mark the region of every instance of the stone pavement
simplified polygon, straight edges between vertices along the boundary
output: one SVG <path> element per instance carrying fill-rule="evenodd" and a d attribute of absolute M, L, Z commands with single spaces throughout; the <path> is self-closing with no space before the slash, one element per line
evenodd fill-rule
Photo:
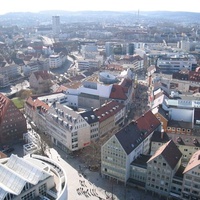
<path fill-rule="evenodd" d="M 96 199 L 100 199 L 104 200 L 109 199 L 109 193 L 107 192 L 103 189 L 97 186 L 96 186 L 95 182 L 90 181 L 91 175 L 93 176 L 93 181 L 98 181 L 98 173 L 93 173 L 88 170 L 83 167 L 85 166 L 78 165 L 79 170 L 73 167 L 67 162 L 63 159 L 61 157 L 55 149 L 51 148 L 49 154 L 49 152 L 47 153 L 49 157 L 58 162 L 64 169 L 67 175 L 68 187 L 68 196 L 69 200 L 73 200 Z M 65 156 L 66 160 L 70 159 Z M 76 164 L 75 161 L 74 164 Z"/>
<path fill-rule="evenodd" d="M 71 200 L 99 200 L 97 199 L 106 200 L 157 200 L 157 198 L 150 196 L 152 195 L 147 194 L 143 191 L 134 188 L 126 187 L 122 184 L 117 184 L 116 182 L 112 182 L 106 179 L 103 179 L 98 172 L 92 172 L 75 158 L 72 158 L 64 152 L 58 148 L 54 147 L 55 148 L 50 148 L 50 155 L 48 151 L 48 156 L 59 163 L 64 169 L 67 175 L 68 187 L 68 199 Z"/>

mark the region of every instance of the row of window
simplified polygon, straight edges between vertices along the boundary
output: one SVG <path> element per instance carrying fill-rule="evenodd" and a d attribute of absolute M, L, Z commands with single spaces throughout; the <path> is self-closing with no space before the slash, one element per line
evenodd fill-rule
<path fill-rule="evenodd" d="M 182 128 L 169 127 L 168 128 L 167 126 L 167 130 L 170 131 L 170 130 L 175 131 L 175 130 L 185 132 L 186 130 L 185 128 L 180 129 Z M 187 132 L 190 132 L 192 130 L 188 129 L 187 129 Z"/>
<path fill-rule="evenodd" d="M 168 188 L 164 188 L 157 185 L 152 184 L 148 183 L 147 186 L 158 189 L 162 191 L 168 192 Z"/>

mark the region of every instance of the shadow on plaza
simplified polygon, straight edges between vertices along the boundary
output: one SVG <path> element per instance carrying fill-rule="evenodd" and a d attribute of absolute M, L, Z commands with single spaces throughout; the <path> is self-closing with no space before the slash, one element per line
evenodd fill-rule
<path fill-rule="evenodd" d="M 94 187 L 104 191 L 106 195 L 107 195 L 109 200 L 159 200 L 159 198 L 154 195 L 153 197 L 151 193 L 145 193 L 145 191 L 138 188 L 127 185 L 126 186 L 122 183 L 107 179 L 102 177 L 100 173 L 100 169 L 99 171 L 93 171 L 89 170 L 88 166 L 81 162 L 77 154 L 69 154 L 65 152 L 59 148 L 55 146 L 53 148 L 58 152 L 63 160 L 64 160 L 75 169 L 76 169 L 81 179 L 82 176 L 90 182 Z"/>

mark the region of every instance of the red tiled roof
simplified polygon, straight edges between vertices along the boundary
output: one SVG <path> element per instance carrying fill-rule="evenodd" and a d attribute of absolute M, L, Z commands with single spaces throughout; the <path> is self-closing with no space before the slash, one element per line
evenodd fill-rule
<path fill-rule="evenodd" d="M 99 122 L 101 122 L 107 119 L 112 116 L 113 116 L 122 109 L 124 108 L 124 105 L 120 103 L 113 101 L 108 102 L 107 104 L 103 104 L 102 107 L 99 108 L 94 110 L 95 115 L 99 118 Z"/>
<path fill-rule="evenodd" d="M 49 105 L 42 101 L 36 98 L 30 97 L 26 100 L 26 104 L 27 104 L 33 108 L 31 109 L 37 109 L 35 108 L 41 107 L 45 108 L 47 111 L 49 109 Z"/>
<path fill-rule="evenodd" d="M 105 69 L 113 70 L 122 71 L 123 71 L 123 66 L 116 64 L 110 64 L 106 66 Z"/>
<path fill-rule="evenodd" d="M 7 158 L 7 155 L 0 151 L 0 159 L 3 158 Z"/>
<path fill-rule="evenodd" d="M 143 60 L 139 55 L 135 54 L 136 55 L 131 56 L 133 55 L 127 55 L 120 59 L 120 60 L 124 60 L 132 62 L 136 61 L 140 61 Z"/>
<path fill-rule="evenodd" d="M 67 90 L 68 88 L 66 86 L 62 85 L 61 86 L 60 85 L 56 91 L 57 92 L 62 92 Z"/>
<path fill-rule="evenodd" d="M 127 98 L 125 90 L 121 85 L 117 85 L 113 84 L 111 91 L 110 96 L 109 98 L 114 99 L 119 99 L 126 100 Z"/>
<path fill-rule="evenodd" d="M 0 92 L 0 123 L 1 123 L 3 119 L 8 106 L 11 101 L 11 100 L 2 94 Z"/>
<path fill-rule="evenodd" d="M 132 88 L 132 81 L 130 79 L 126 78 L 125 78 L 118 84 L 120 85 L 124 88 L 125 92 L 128 92 L 128 90 L 131 86 Z"/>
<path fill-rule="evenodd" d="M 199 72 L 191 71 L 189 73 L 189 80 L 191 81 L 200 82 L 200 72 L 198 71 Z"/>
<path fill-rule="evenodd" d="M 129 79 L 125 78 L 117 85 L 118 84 L 113 84 L 110 95 L 110 98 L 115 99 L 120 99 L 125 100 L 127 99 L 127 95 L 126 94 L 128 91 L 131 86 L 132 88 L 132 81 Z"/>
<path fill-rule="evenodd" d="M 43 80 L 47 80 L 50 79 L 50 73 L 49 75 L 48 71 L 44 70 L 46 71 L 40 71 L 34 72 L 34 74 L 37 80 L 41 77 Z"/>
<path fill-rule="evenodd" d="M 142 130 L 146 131 L 151 132 L 157 127 L 160 125 L 160 122 L 156 117 L 151 111 L 148 111 L 139 118 L 136 121 L 138 127 L 142 132 Z"/>

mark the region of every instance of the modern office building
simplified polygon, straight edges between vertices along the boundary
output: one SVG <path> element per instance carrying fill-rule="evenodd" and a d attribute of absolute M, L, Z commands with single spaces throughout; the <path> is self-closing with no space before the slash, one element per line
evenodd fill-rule
<path fill-rule="evenodd" d="M 61 59 L 60 55 L 50 55 L 49 60 L 49 68 L 52 69 L 61 67 L 62 63 L 62 59 Z"/>
<path fill-rule="evenodd" d="M 174 55 L 167 55 L 159 56 L 158 60 L 157 61 L 157 69 L 161 72 L 177 72 L 183 69 L 188 69 L 186 70 L 194 71 L 197 66 L 197 62 L 196 58 L 192 55 L 187 55 L 189 54 L 184 55 L 176 54 Z"/>
<path fill-rule="evenodd" d="M 55 35 L 60 33 L 60 16 L 52 16 L 52 26 L 53 34 Z"/>

